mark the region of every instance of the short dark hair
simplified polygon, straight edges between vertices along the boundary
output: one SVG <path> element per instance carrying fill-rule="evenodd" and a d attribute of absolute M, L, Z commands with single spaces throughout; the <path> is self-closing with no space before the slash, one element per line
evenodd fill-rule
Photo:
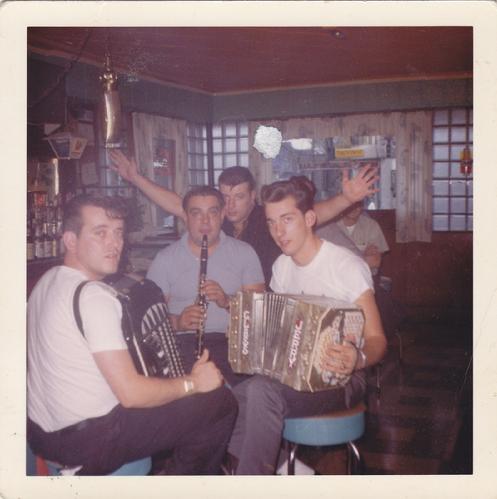
<path fill-rule="evenodd" d="M 123 198 L 116 196 L 98 196 L 86 194 L 81 194 L 71 198 L 64 208 L 63 223 L 63 232 L 69 231 L 73 232 L 77 235 L 79 235 L 83 225 L 82 214 L 82 208 L 86 206 L 92 206 L 101 208 L 105 210 L 106 214 L 109 218 L 126 220 L 128 213 L 127 205 Z"/>
<path fill-rule="evenodd" d="M 218 179 L 218 184 L 221 185 L 221 184 L 229 186 L 234 187 L 242 183 L 247 182 L 251 191 L 255 189 L 255 180 L 252 174 L 248 168 L 239 166 L 234 166 L 224 169 Z"/>
<path fill-rule="evenodd" d="M 182 206 L 185 212 L 187 211 L 188 205 L 191 198 L 195 196 L 213 196 L 217 198 L 219 202 L 220 207 L 223 208 L 225 204 L 223 195 L 216 188 L 209 186 L 199 186 L 194 188 L 193 188 L 184 195 L 182 202 Z"/>
<path fill-rule="evenodd" d="M 304 176 L 293 176 L 289 180 L 277 181 L 269 185 L 263 186 L 261 192 L 261 199 L 263 204 L 282 201 L 285 198 L 290 196 L 295 199 L 297 208 L 304 214 L 309 210 L 313 209 L 314 203 L 314 197 L 316 193 L 316 188 L 313 182 Z"/>

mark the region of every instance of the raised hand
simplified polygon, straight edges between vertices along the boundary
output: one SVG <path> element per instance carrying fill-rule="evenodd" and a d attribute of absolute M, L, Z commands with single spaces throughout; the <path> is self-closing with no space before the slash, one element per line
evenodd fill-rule
<path fill-rule="evenodd" d="M 112 162 L 114 163 L 110 165 L 111 169 L 115 171 L 124 179 L 132 183 L 134 183 L 135 180 L 139 175 L 138 169 L 136 163 L 133 158 L 128 159 L 120 150 L 116 149 L 111 151 L 109 155 Z"/>
<path fill-rule="evenodd" d="M 379 189 L 375 187 L 375 182 L 379 180 L 378 171 L 378 167 L 368 163 L 360 168 L 357 175 L 354 178 L 350 179 L 348 169 L 344 169 L 342 173 L 342 190 L 343 194 L 351 204 L 363 200 L 365 197 L 370 196 L 379 191 Z"/>

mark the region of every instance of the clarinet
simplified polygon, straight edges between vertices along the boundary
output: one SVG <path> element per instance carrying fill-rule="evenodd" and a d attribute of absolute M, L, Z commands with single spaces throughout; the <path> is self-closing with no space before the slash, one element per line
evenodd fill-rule
<path fill-rule="evenodd" d="M 198 329 L 196 331 L 197 346 L 196 351 L 196 359 L 200 358 L 204 348 L 203 344 L 204 338 L 205 321 L 207 312 L 208 301 L 202 289 L 206 279 L 208 255 L 208 240 L 207 235 L 203 235 L 202 239 L 200 257 L 200 266 L 199 277 L 198 294 L 196 302 L 202 307 L 203 312 L 203 316 Z"/>

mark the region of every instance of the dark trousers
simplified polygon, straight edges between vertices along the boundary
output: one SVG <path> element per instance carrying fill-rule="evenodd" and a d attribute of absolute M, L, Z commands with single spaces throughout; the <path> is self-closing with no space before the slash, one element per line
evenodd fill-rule
<path fill-rule="evenodd" d="M 238 465 L 236 473 L 240 475 L 262 475 L 271 474 L 275 472 L 284 424 L 284 419 L 288 417 L 301 417 L 312 416 L 352 407 L 363 399 L 365 392 L 365 380 L 363 372 L 356 372 L 345 387 L 313 393 L 297 391 L 291 388 L 265 376 L 257 375 L 235 387 L 234 392 L 239 404 L 239 414 L 229 446 L 229 452 L 238 458 Z"/>
<path fill-rule="evenodd" d="M 27 434 L 29 443 L 35 454 L 70 467 L 81 465 L 84 467 L 77 473 L 83 475 L 99 475 L 108 474 L 128 462 L 169 450 L 173 451 L 169 471 L 173 475 L 192 474 L 218 474 L 219 470 L 235 420 L 237 412 L 237 404 L 231 392 L 225 386 L 211 392 L 189 396 L 155 408 L 137 409 L 128 409 L 118 405 L 111 412 L 104 416 L 90 419 L 55 432 L 45 432 L 33 422 L 28 419 Z"/>
<path fill-rule="evenodd" d="M 216 365 L 223 375 L 227 383 L 232 387 L 249 378 L 251 376 L 238 374 L 234 373 L 228 361 L 228 341 L 225 333 L 206 333 L 204 337 L 204 346 L 209 352 L 209 357 Z M 178 348 L 182 355 L 183 364 L 186 372 L 190 372 L 195 361 L 196 341 L 196 336 L 192 333 L 186 333 L 176 335 Z"/>

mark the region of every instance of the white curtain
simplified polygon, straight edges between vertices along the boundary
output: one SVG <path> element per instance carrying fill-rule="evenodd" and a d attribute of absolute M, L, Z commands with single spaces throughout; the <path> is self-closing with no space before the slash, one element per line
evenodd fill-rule
<path fill-rule="evenodd" d="M 139 166 L 147 177 L 153 179 L 153 138 L 161 136 L 175 141 L 175 164 L 174 191 L 183 196 L 188 188 L 187 138 L 187 128 L 186 121 L 141 113 L 132 113 L 132 120 L 135 157 Z M 139 193 L 139 199 L 144 208 L 144 227 L 139 236 L 140 238 L 154 232 L 152 212 L 156 207 Z M 178 230 L 182 231 L 181 223 Z"/>
<path fill-rule="evenodd" d="M 395 137 L 396 143 L 397 184 L 396 235 L 397 242 L 421 241 L 431 242 L 432 204 L 431 180 L 432 176 L 432 111 L 417 111 L 413 112 L 397 112 L 362 114 L 324 118 L 297 118 L 293 119 L 250 122 L 249 127 L 250 144 L 259 125 L 274 126 L 280 130 L 284 139 L 303 138 L 323 139 L 335 136 L 350 137 L 356 135 L 381 135 Z M 249 153 L 249 164 L 259 186 L 272 182 L 272 169 L 271 160 L 264 159 L 252 146 Z"/>

